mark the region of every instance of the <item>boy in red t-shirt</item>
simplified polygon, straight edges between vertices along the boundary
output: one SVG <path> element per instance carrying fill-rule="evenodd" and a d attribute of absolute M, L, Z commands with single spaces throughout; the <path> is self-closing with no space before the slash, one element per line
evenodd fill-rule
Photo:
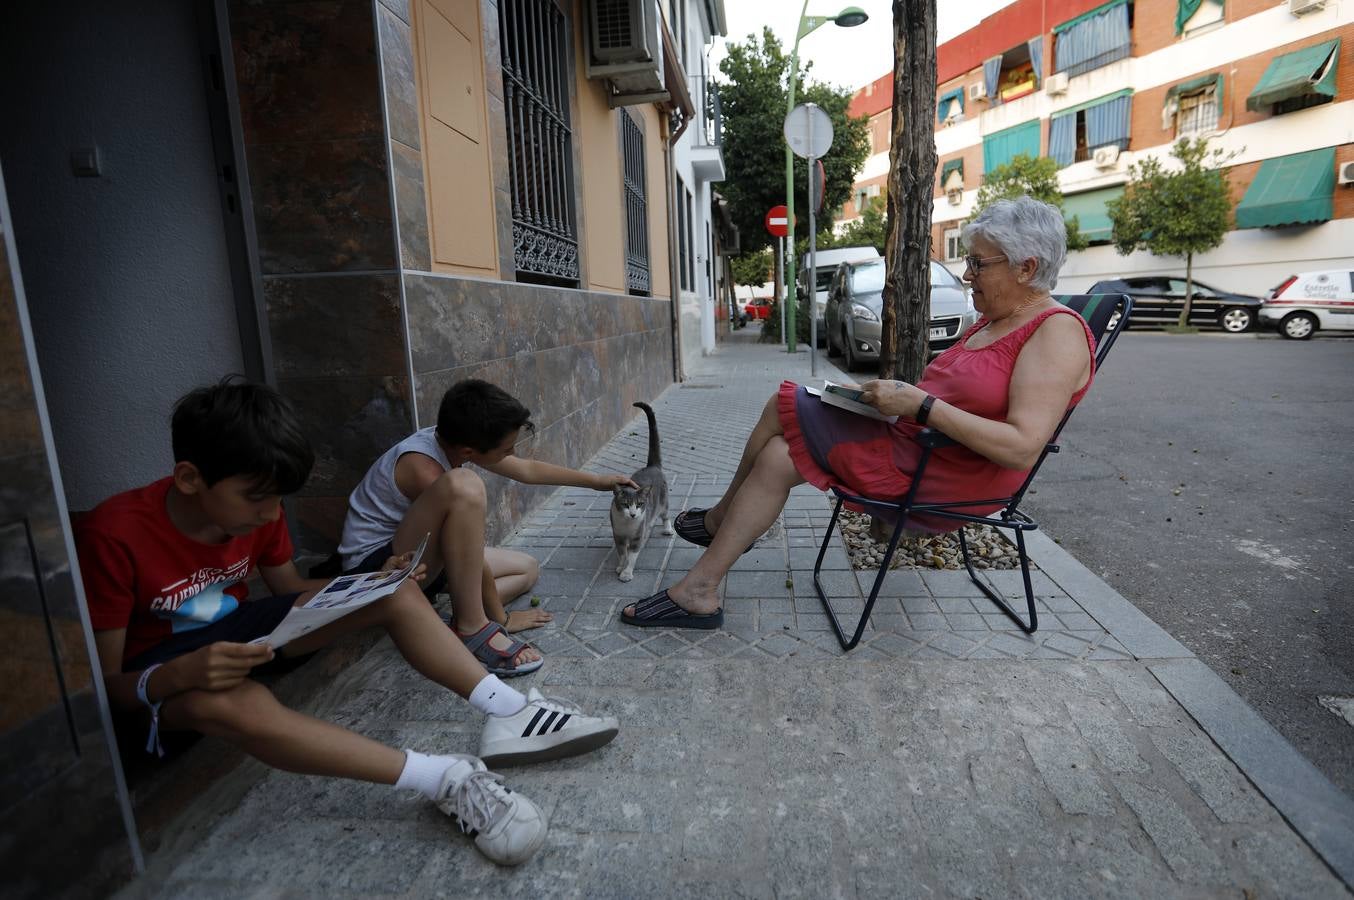
<path fill-rule="evenodd" d="M 305 483 L 315 458 L 289 403 L 266 385 L 223 383 L 191 392 L 177 403 L 171 424 L 175 464 L 171 476 L 105 500 L 76 526 L 78 554 L 103 674 L 111 702 L 122 710 L 151 709 L 150 749 L 158 749 L 158 728 L 192 730 L 221 737 L 269 765 L 294 772 L 351 778 L 418 790 L 455 818 L 488 858 L 505 865 L 521 863 L 543 844 L 545 817 L 531 801 L 502 787 L 484 763 L 520 763 L 568 756 L 601 747 L 618 733 L 616 719 L 587 716 L 571 705 L 544 698 L 533 688 L 526 697 L 486 671 L 443 623 L 411 578 L 392 594 L 288 643 L 278 654 L 296 656 L 313 652 L 344 634 L 372 626 L 384 628 L 405 659 L 423 675 L 454 692 L 488 715 L 478 757 L 460 754 L 430 755 L 393 748 L 285 707 L 249 673 L 276 655 L 272 647 L 248 642 L 269 634 L 293 606 L 303 605 L 325 582 L 302 579 L 291 559 L 292 547 L 279 501 Z M 249 601 L 245 581 L 256 568 L 273 596 Z M 387 570 L 407 562 L 407 556 L 389 559 Z"/>

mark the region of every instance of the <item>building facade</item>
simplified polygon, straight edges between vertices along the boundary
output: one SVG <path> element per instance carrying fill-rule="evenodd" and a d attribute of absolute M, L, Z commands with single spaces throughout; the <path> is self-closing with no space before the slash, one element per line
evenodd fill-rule
<path fill-rule="evenodd" d="M 103 892 L 138 864 L 135 794 L 125 789 L 101 688 L 68 520 L 110 494 L 163 477 L 172 467 L 167 418 L 175 398 L 234 372 L 274 384 L 294 402 L 317 450 L 313 477 L 286 509 L 299 552 L 327 555 L 338 537 L 348 494 L 372 460 L 410 430 L 433 423 L 444 388 L 466 376 L 490 379 L 524 400 L 537 426 L 530 453 L 578 466 L 679 375 L 683 331 L 674 297 L 700 299 L 696 274 L 709 261 L 711 142 L 704 112 L 703 44 L 723 28 L 723 0 L 316 0 L 147 0 L 134 8 L 79 0 L 69 5 L 12 5 L 0 14 L 0 263 L 0 377 L 5 385 L 0 463 L 0 612 L 21 656 L 6 682 L 0 751 L 11 763 L 0 808 L 26 828 L 2 853 L 22 897 Z M 489 539 L 502 537 L 547 492 L 489 477 Z"/>
<path fill-rule="evenodd" d="M 1348 184 L 1354 141 L 1354 5 L 1335 0 L 1019 0 L 938 48 L 938 81 L 935 125 L 938 166 L 933 215 L 933 252 L 954 266 L 960 257 L 959 230 L 970 213 L 986 172 L 1022 153 L 1056 159 L 1066 215 L 1075 216 L 1092 246 L 1069 256 L 1058 289 L 1079 292 L 1104 277 L 1182 272 L 1183 260 L 1138 252 L 1123 258 L 1112 248 L 1105 201 L 1121 194 L 1132 162 L 1151 156 L 1170 164 L 1169 149 L 1182 136 L 1208 136 L 1211 146 L 1235 154 L 1225 168 L 1235 204 L 1235 225 L 1219 248 L 1194 258 L 1194 274 L 1211 285 L 1259 295 L 1295 272 L 1347 265 L 1354 251 L 1354 186 Z M 860 187 L 882 182 L 887 156 L 867 163 Z M 869 94 L 888 93 L 888 78 L 856 93 L 863 107 Z"/>

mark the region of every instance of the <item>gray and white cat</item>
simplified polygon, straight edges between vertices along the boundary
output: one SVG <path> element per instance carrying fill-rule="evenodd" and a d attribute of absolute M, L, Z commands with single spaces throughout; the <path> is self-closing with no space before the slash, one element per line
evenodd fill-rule
<path fill-rule="evenodd" d="M 674 532 L 668 509 L 668 486 L 662 469 L 658 434 L 654 412 L 648 404 L 636 401 L 633 405 L 643 410 L 648 420 L 649 436 L 647 464 L 630 477 L 639 485 L 638 489 L 622 486 L 614 488 L 610 514 L 613 538 L 618 558 L 617 573 L 622 582 L 632 581 L 635 563 L 647 540 L 651 528 L 655 521 L 661 521 L 663 534 L 671 536 Z"/>

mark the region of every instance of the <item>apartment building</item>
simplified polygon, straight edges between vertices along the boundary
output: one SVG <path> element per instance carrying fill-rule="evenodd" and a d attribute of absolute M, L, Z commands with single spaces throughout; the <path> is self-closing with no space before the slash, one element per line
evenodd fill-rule
<path fill-rule="evenodd" d="M 167 412 L 187 389 L 236 373 L 273 384 L 293 401 L 316 450 L 317 464 L 305 489 L 286 506 L 299 552 L 326 555 L 338 536 L 349 492 L 378 453 L 415 428 L 433 423 L 444 388 L 466 376 L 490 379 L 524 400 L 537 426 L 530 453 L 579 466 L 679 373 L 683 305 L 709 298 L 710 182 L 723 168 L 704 110 L 703 44 L 723 29 L 723 0 L 148 0 L 130 5 L 78 0 L 62 4 L 8 4 L 0 14 L 0 554 L 0 614 L 12 652 L 0 701 L 0 757 L 6 762 L 0 809 L 15 823 L 0 854 L 17 898 L 108 894 L 140 865 L 140 830 L 103 697 L 69 520 L 110 494 L 163 477 L 172 466 Z M 489 478 L 489 539 L 501 537 L 547 492 Z"/>
<path fill-rule="evenodd" d="M 1068 217 L 1075 215 L 1092 246 L 1069 256 L 1058 288 L 1076 292 L 1107 276 L 1180 272 L 1184 262 L 1139 251 L 1125 258 L 1113 250 L 1105 203 L 1122 192 L 1132 162 L 1153 155 L 1169 163 L 1169 148 L 1179 137 L 1208 135 L 1212 145 L 1235 155 L 1226 167 L 1237 218 L 1221 247 L 1194 259 L 1196 276 L 1225 289 L 1259 294 L 1294 272 L 1347 264 L 1354 251 L 1354 37 L 1354 4 L 1344 0 L 1018 0 L 938 48 L 938 80 L 935 128 L 938 163 L 932 234 L 934 253 L 954 266 L 960 258 L 959 233 L 987 173 L 1021 153 L 1056 159 Z M 887 122 L 891 75 L 856 92 L 860 111 Z M 887 154 L 868 160 L 847 213 L 885 178 Z"/>

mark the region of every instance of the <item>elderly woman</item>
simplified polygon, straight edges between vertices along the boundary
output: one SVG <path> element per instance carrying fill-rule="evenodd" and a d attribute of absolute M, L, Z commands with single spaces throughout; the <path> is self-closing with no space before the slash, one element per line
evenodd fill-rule
<path fill-rule="evenodd" d="M 624 610 L 622 621 L 639 626 L 717 629 L 723 622 L 718 586 L 734 562 L 776 519 L 792 487 L 806 481 L 823 491 L 833 486 L 867 496 L 895 499 L 907 493 L 921 449 L 911 438 L 924 426 L 939 430 L 959 444 L 935 452 L 927 468 L 919 500 L 976 500 L 1010 495 L 1019 487 L 1067 410 L 1083 398 L 1093 378 L 1094 338 L 1081 318 L 1049 296 L 1066 255 L 1065 227 L 1057 207 L 1026 197 L 993 203 L 963 229 L 969 252 L 964 275 L 981 318 L 962 339 L 930 363 L 918 384 L 878 380 L 863 384 L 863 400 L 883 414 L 900 417 L 895 425 L 830 407 L 789 381 L 769 401 L 749 438 L 733 480 L 715 507 L 681 513 L 675 524 L 680 536 L 709 548 L 680 582 Z M 979 515 L 999 508 L 974 506 Z"/>

